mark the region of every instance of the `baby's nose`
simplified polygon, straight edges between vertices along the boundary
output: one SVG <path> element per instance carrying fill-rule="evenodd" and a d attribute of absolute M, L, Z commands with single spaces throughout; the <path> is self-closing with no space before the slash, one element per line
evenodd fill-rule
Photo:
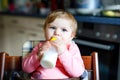
<path fill-rule="evenodd" d="M 55 30 L 55 33 L 54 34 L 58 36 L 60 35 L 60 30 Z"/>

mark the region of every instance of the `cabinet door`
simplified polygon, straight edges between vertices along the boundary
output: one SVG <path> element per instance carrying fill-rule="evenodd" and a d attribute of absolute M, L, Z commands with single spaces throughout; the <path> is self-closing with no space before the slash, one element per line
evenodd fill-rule
<path fill-rule="evenodd" d="M 5 33 L 5 41 L 4 39 L 5 43 L 5 49 L 3 49 L 11 55 L 22 55 L 22 47 L 25 42 L 29 40 L 44 40 L 43 26 L 43 22 L 42 21 L 44 20 L 33 18 L 34 19 L 30 18 L 17 17 L 6 16 L 4 17 Z"/>
<path fill-rule="evenodd" d="M 25 18 L 23 22 L 22 21 L 22 26 L 23 24 L 24 28 L 26 28 L 26 33 L 28 41 L 29 40 L 44 40 L 45 39 L 44 36 L 43 25 L 45 20 L 44 19 L 32 18 Z"/>
<path fill-rule="evenodd" d="M 22 49 L 23 43 L 27 40 L 25 36 L 24 30 L 16 27 L 17 26 L 8 26 L 10 27 L 6 27 L 5 30 L 5 51 L 6 51 L 10 54 L 8 55 L 13 55 L 22 56 Z"/>
<path fill-rule="evenodd" d="M 43 32 L 37 31 L 32 31 L 28 30 L 27 32 L 26 30 L 26 36 L 27 40 L 44 40 Z"/>

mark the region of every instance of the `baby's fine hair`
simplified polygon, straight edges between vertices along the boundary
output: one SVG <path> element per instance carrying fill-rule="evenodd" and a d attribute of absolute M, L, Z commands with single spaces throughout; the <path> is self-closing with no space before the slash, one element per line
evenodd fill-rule
<path fill-rule="evenodd" d="M 67 19 L 71 21 L 71 26 L 73 35 L 75 36 L 76 35 L 77 27 L 77 22 L 73 15 L 70 13 L 64 10 L 60 10 L 62 9 L 58 10 L 55 10 L 50 13 L 47 17 L 44 25 L 44 31 L 48 25 L 49 24 L 53 22 L 56 18 L 60 18 Z"/>

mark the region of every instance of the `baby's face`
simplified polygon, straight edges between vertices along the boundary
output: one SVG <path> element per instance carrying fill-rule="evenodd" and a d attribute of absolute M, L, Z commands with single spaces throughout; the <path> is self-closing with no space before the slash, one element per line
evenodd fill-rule
<path fill-rule="evenodd" d="M 71 41 L 73 37 L 71 25 L 71 21 L 67 19 L 63 18 L 58 18 L 56 19 L 51 23 L 48 25 L 45 31 L 45 36 L 48 41 L 52 36 L 53 38 L 53 36 L 58 38 L 60 40 L 65 42 L 66 43 L 70 42 Z"/>

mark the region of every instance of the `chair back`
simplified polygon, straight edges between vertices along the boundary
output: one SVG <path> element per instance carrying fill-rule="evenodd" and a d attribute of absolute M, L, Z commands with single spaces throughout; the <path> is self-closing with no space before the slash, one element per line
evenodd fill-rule
<path fill-rule="evenodd" d="M 85 68 L 88 72 L 88 80 L 99 80 L 99 70 L 98 57 L 98 53 L 96 52 L 92 52 L 90 56 L 82 56 L 83 61 L 85 66 Z"/>
<path fill-rule="evenodd" d="M 12 72 L 13 71 L 18 71 L 18 72 L 22 70 L 22 64 L 21 66 L 22 60 L 22 56 L 10 56 L 6 53 L 5 52 L 1 52 L 0 55 L 0 66 L 1 64 L 0 69 L 0 80 L 2 80 L 6 77 L 3 76 L 6 76 L 7 75 L 8 78 L 8 75 L 8 74 Z M 5 78 L 5 80 L 6 80 L 6 79 Z M 6 75 L 5 75 L 5 74 L 6 74 Z"/>
<path fill-rule="evenodd" d="M 5 66 L 4 70 L 9 71 L 20 71 L 22 66 L 21 63 L 22 63 L 22 59 L 21 58 L 23 57 L 19 56 L 6 56 L 5 59 Z"/>
<path fill-rule="evenodd" d="M 0 55 L 0 66 L 1 64 L 0 69 L 0 80 L 3 80 L 4 70 L 5 57 L 6 54 L 3 52 L 1 52 Z"/>

